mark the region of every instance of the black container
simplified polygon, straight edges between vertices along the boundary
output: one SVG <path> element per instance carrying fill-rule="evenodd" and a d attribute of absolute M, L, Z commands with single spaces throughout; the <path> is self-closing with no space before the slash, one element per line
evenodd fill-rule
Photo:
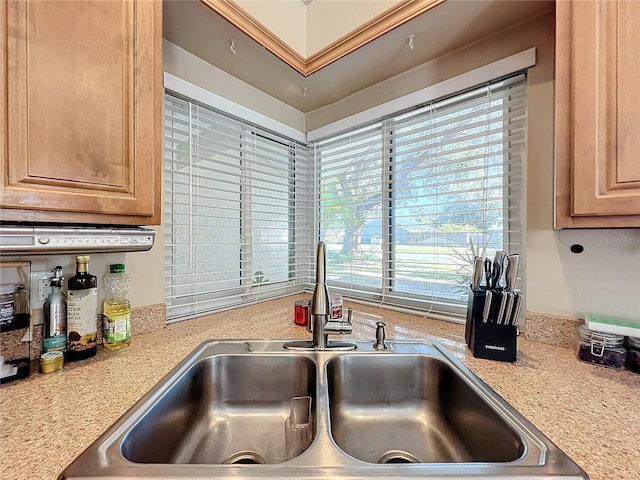
<path fill-rule="evenodd" d="M 628 345 L 627 349 L 626 368 L 631 371 L 635 373 L 640 373 L 640 338 L 628 337 L 627 339 Z"/>
<path fill-rule="evenodd" d="M 22 285 L 4 285 L 4 292 L 0 294 L 0 306 L 4 313 L 8 310 L 7 314 L 0 316 L 0 332 L 7 332 L 21 329 L 29 327 L 30 319 L 28 300 L 28 294 Z"/>
<path fill-rule="evenodd" d="M 0 378 L 0 384 L 5 384 L 17 380 L 23 379 L 28 377 L 30 373 L 30 358 L 24 358 L 16 359 L 6 362 L 7 363 L 17 367 L 17 371 L 14 375 L 6 377 Z"/>
<path fill-rule="evenodd" d="M 624 335 L 619 335 L 588 330 L 587 325 L 583 324 L 578 327 L 578 335 L 576 343 L 576 350 L 577 358 L 581 361 L 614 369 L 624 369 L 627 356 L 627 351 L 624 345 Z"/>
<path fill-rule="evenodd" d="M 12 319 L 0 322 L 0 332 L 6 332 L 10 331 L 17 330 L 29 327 L 30 317 L 30 313 L 22 313 L 20 314 L 14 314 Z"/>
<path fill-rule="evenodd" d="M 473 291 L 469 290 L 465 335 L 467 345 L 474 357 L 507 362 L 515 362 L 517 358 L 517 340 L 518 328 L 513 325 L 504 325 L 493 323 L 485 323 L 481 320 L 486 299 L 486 293 L 485 289 Z M 489 317 L 494 316 L 493 312 Z"/>

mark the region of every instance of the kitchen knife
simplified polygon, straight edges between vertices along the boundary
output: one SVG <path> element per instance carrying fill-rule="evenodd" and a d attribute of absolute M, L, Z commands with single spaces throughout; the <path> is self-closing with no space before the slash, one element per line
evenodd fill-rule
<path fill-rule="evenodd" d="M 479 290 L 480 285 L 483 272 L 484 258 L 477 255 L 474 259 L 474 266 L 473 271 L 472 282 L 471 287 L 473 291 Z"/>
<path fill-rule="evenodd" d="M 503 323 L 506 325 L 510 325 L 511 317 L 513 310 L 514 302 L 515 298 L 515 294 L 512 292 L 505 291 L 504 294 L 507 297 L 506 302 L 503 319 Z"/>
<path fill-rule="evenodd" d="M 489 318 L 489 315 L 491 308 L 493 294 L 493 290 L 487 290 L 486 293 L 485 301 L 482 318 L 483 323 L 487 323 Z"/>
<path fill-rule="evenodd" d="M 493 265 L 491 261 L 487 257 L 484 261 L 483 270 L 484 268 L 485 275 L 486 289 L 488 290 L 492 288 L 492 267 Z"/>
<path fill-rule="evenodd" d="M 504 315 L 506 306 L 507 298 L 507 293 L 505 292 L 496 292 L 499 296 L 500 298 L 498 312 L 496 318 L 496 323 L 499 324 L 503 324 L 504 319 L 505 321 Z"/>
<path fill-rule="evenodd" d="M 519 321 L 519 316 L 523 301 L 523 295 L 518 291 L 515 295 L 512 314 L 509 323 L 510 325 L 517 326 Z"/>
<path fill-rule="evenodd" d="M 506 260 L 507 264 L 505 274 L 505 280 L 506 284 L 505 289 L 507 292 L 511 292 L 515 289 L 517 278 L 519 263 L 519 254 L 510 254 L 512 255 L 507 255 Z"/>
<path fill-rule="evenodd" d="M 494 259 L 494 263 L 496 263 L 502 266 L 507 255 L 506 251 L 501 250 L 497 250 L 495 253 Z"/>
<path fill-rule="evenodd" d="M 506 256 L 506 252 L 501 250 L 496 250 L 494 258 L 492 272 L 492 283 L 491 288 L 495 289 L 500 288 L 500 282 L 504 267 L 504 263 Z"/>

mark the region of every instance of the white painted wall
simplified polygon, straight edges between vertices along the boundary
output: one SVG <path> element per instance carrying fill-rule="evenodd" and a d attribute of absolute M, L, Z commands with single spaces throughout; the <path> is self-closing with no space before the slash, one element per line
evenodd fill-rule
<path fill-rule="evenodd" d="M 396 0 L 315 0 L 305 7 L 301 0 L 236 0 L 237 5 L 267 28 L 299 55 L 304 58 L 308 58 L 348 34 L 398 3 Z M 331 21 L 327 22 L 328 17 Z"/>
<path fill-rule="evenodd" d="M 305 5 L 299 0 L 235 0 L 236 4 L 273 33 L 299 55 L 303 57 L 307 56 L 307 11 Z"/>
<path fill-rule="evenodd" d="M 306 58 L 322 50 L 337 40 L 345 36 L 398 3 L 397 0 L 315 0 L 307 6 L 307 23 Z"/>
<path fill-rule="evenodd" d="M 268 95 L 254 87 L 236 78 L 170 42 L 163 40 L 163 65 L 164 71 L 245 107 L 267 116 L 299 131 L 304 131 L 305 119 L 303 113 Z"/>

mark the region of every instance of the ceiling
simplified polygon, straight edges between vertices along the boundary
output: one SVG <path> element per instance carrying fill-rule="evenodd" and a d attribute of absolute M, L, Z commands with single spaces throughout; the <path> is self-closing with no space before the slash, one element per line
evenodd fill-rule
<path fill-rule="evenodd" d="M 371 86 L 507 28 L 529 20 L 554 8 L 554 0 L 448 0 L 362 46 L 306 77 L 279 58 L 199 0 L 164 0 L 163 37 L 229 74 L 304 113 L 332 104 Z M 408 44 L 412 34 L 413 50 Z M 233 40 L 235 53 L 230 49 Z"/>

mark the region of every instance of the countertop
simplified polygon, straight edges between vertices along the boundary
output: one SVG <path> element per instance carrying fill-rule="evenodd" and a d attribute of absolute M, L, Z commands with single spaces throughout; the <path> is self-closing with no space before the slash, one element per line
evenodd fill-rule
<path fill-rule="evenodd" d="M 0 476 L 3 480 L 18 479 L 55 479 L 65 467 L 181 360 L 204 340 L 220 338 L 265 339 L 311 338 L 306 329 L 293 324 L 293 301 L 301 295 L 261 303 L 170 325 L 154 332 L 134 336 L 130 347 L 119 351 L 101 350 L 94 358 L 65 366 L 62 370 L 49 374 L 32 373 L 29 378 L 4 385 L 0 388 Z M 464 345 L 464 326 L 423 317 L 354 304 L 354 340 L 374 340 L 375 322 L 361 313 L 381 315 L 386 322 L 386 339 L 435 339 L 517 409 L 586 471 L 592 480 L 628 480 L 640 478 L 640 375 L 625 371 L 617 371 L 579 362 L 573 350 L 530 341 L 521 336 L 518 341 L 518 361 L 512 364 L 474 358 Z"/>

